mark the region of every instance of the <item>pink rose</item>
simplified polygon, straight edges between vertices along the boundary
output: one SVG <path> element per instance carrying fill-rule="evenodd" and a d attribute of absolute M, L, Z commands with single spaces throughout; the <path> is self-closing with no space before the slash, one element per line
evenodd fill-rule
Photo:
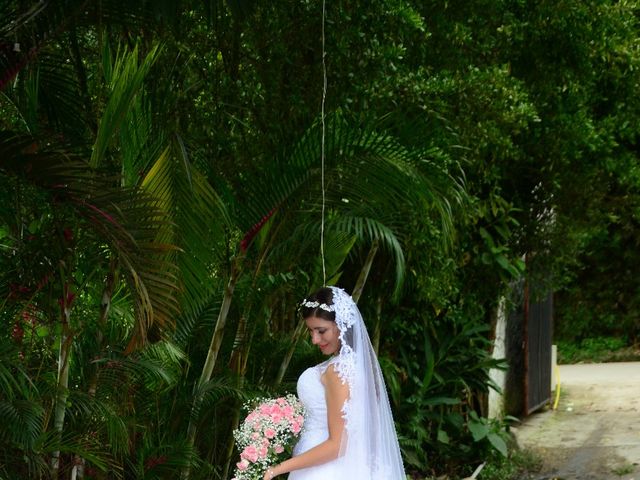
<path fill-rule="evenodd" d="M 276 432 L 275 430 L 271 428 L 267 428 L 264 433 L 265 437 L 269 439 L 275 438 Z"/>
<path fill-rule="evenodd" d="M 258 452 L 255 446 L 251 445 L 248 445 L 243 451 L 240 455 L 242 459 L 246 459 L 250 462 L 256 462 L 258 458 Z"/>
<path fill-rule="evenodd" d="M 264 446 L 263 445 L 258 451 L 259 458 L 263 459 L 267 457 L 268 449 Z"/>
<path fill-rule="evenodd" d="M 301 428 L 300 422 L 294 421 L 291 426 L 292 431 L 297 434 L 298 433 L 300 432 Z"/>
<path fill-rule="evenodd" d="M 283 412 L 279 405 L 273 405 L 270 412 L 271 419 L 275 421 L 277 423 L 281 420 L 283 416 Z"/>
<path fill-rule="evenodd" d="M 283 446 L 279 444 L 278 444 L 274 446 L 274 450 L 276 454 L 279 454 L 283 452 L 284 450 Z"/>
<path fill-rule="evenodd" d="M 241 471 L 243 471 L 247 469 L 249 465 L 249 462 L 245 459 L 244 459 L 237 463 L 236 464 L 237 468 Z"/>

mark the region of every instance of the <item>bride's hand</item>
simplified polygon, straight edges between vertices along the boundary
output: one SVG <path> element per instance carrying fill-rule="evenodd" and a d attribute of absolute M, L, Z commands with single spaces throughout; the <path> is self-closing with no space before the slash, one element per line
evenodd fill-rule
<path fill-rule="evenodd" d="M 266 470 L 266 471 L 263 478 L 265 480 L 271 480 L 277 476 L 277 474 L 274 469 L 274 468 L 271 467 Z"/>

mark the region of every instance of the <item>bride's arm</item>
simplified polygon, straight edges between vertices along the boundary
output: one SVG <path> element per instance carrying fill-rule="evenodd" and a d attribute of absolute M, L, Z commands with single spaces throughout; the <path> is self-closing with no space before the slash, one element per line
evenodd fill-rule
<path fill-rule="evenodd" d="M 265 475 L 265 479 L 267 479 L 293 471 L 321 464 L 336 459 L 339 453 L 344 426 L 344 422 L 342 408 L 349 395 L 348 385 L 341 380 L 332 363 L 321 378 L 325 388 L 325 395 L 327 406 L 327 415 L 329 439 L 301 454 L 291 458 L 269 469 Z"/>

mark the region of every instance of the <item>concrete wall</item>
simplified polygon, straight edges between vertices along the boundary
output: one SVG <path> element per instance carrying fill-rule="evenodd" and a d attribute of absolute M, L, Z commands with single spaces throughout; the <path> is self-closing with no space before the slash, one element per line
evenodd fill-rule
<path fill-rule="evenodd" d="M 496 317 L 495 336 L 492 354 L 492 358 L 497 359 L 502 359 L 506 358 L 507 352 L 506 340 L 507 316 L 506 300 L 503 296 L 500 301 L 496 313 Z M 503 393 L 498 393 L 494 390 L 490 388 L 488 398 L 488 418 L 500 418 L 504 416 L 505 412 L 504 397 Z M 501 392 L 504 392 L 506 387 L 507 371 L 496 369 L 491 369 L 489 375 L 495 384 L 499 386 Z"/>

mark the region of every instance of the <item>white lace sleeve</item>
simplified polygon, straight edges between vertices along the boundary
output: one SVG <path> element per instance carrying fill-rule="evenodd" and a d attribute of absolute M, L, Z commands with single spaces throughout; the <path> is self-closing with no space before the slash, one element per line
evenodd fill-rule
<path fill-rule="evenodd" d="M 354 380 L 356 368 L 355 363 L 355 356 L 352 351 L 347 353 L 342 353 L 328 361 L 325 371 L 328 366 L 333 365 L 335 370 L 344 385 L 345 384 L 352 385 Z"/>
<path fill-rule="evenodd" d="M 340 355 L 332 358 L 324 364 L 322 365 L 321 372 L 323 375 L 330 366 L 333 366 L 335 371 L 342 382 L 344 384 L 348 385 L 349 389 L 349 396 L 345 401 L 341 409 L 343 419 L 347 422 L 349 418 L 351 390 L 353 384 L 355 368 L 353 363 L 354 357 L 344 358 Z"/>

